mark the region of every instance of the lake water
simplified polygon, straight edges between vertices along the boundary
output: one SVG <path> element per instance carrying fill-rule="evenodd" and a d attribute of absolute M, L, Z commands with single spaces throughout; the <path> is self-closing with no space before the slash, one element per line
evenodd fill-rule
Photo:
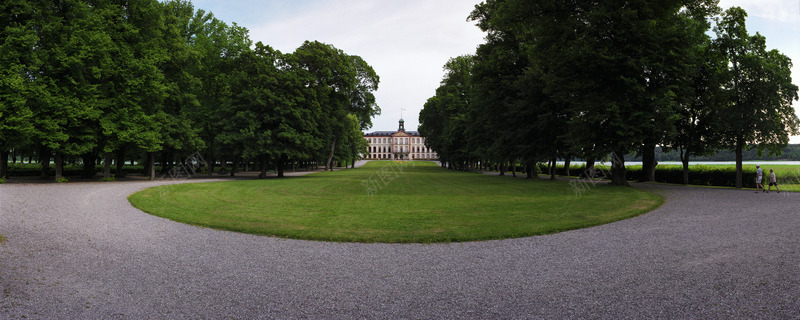
<path fill-rule="evenodd" d="M 752 165 L 760 165 L 764 166 L 771 165 L 795 165 L 800 166 L 800 161 L 743 161 L 743 166 Z M 737 163 L 734 161 L 690 161 L 689 165 L 734 165 Z M 682 165 L 682 163 L 678 161 L 662 161 L 657 164 L 664 165 Z M 626 161 L 625 166 L 642 165 L 642 161 Z M 612 162 L 596 162 L 597 165 L 605 165 L 610 166 Z M 583 161 L 571 161 L 571 165 L 574 164 L 578 165 L 586 163 Z M 562 161 L 557 163 L 564 164 L 564 162 Z"/>

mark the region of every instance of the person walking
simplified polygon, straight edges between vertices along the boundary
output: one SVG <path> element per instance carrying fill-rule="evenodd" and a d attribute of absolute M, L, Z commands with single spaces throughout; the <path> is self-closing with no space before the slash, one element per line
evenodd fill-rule
<path fill-rule="evenodd" d="M 756 184 L 757 188 L 756 193 L 760 190 L 763 192 L 766 192 L 766 189 L 764 188 L 763 187 L 762 181 L 763 177 L 763 172 L 759 165 L 756 165 L 757 169 Z"/>
<path fill-rule="evenodd" d="M 770 180 L 768 190 L 765 192 L 768 193 L 771 191 L 771 187 L 774 185 L 775 186 L 778 193 L 780 193 L 780 191 L 778 187 L 776 177 L 774 172 L 773 169 L 770 169 Z"/>

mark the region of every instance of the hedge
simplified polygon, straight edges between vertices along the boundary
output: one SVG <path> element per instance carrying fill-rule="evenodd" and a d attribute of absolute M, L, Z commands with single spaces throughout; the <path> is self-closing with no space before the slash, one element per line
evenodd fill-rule
<path fill-rule="evenodd" d="M 8 176 L 13 177 L 20 177 L 41 176 L 41 164 L 9 164 L 8 171 Z M 70 165 L 64 167 L 63 176 L 83 176 L 83 170 L 82 166 L 76 166 Z M 141 174 L 143 170 L 143 166 L 139 165 L 129 165 L 122 168 L 125 175 L 132 174 Z M 102 173 L 104 168 L 101 164 L 95 167 L 95 173 Z M 52 164 L 49 169 L 49 176 L 55 176 L 55 168 Z M 116 171 L 116 166 L 110 167 L 113 175 Z M 160 170 L 160 167 L 156 165 L 156 170 Z"/>
<path fill-rule="evenodd" d="M 734 166 L 726 167 L 722 167 L 698 165 L 692 165 L 689 169 L 689 184 L 694 185 L 721 186 L 735 187 L 736 170 Z M 657 166 L 655 172 L 655 178 L 656 182 L 679 184 L 683 184 L 683 171 L 681 166 Z M 742 179 L 743 187 L 748 188 L 755 188 L 755 182 L 756 172 L 754 168 L 743 168 Z M 641 164 L 632 166 L 626 166 L 626 179 L 630 181 L 638 181 L 643 175 Z M 603 166 L 597 165 L 595 171 L 595 177 L 605 177 L 610 178 L 610 166 Z M 586 170 L 585 164 L 578 165 L 570 165 L 570 175 L 575 176 L 583 176 Z M 564 165 L 556 165 L 556 175 L 566 175 Z M 547 164 L 539 163 L 539 173 L 547 173 Z"/>

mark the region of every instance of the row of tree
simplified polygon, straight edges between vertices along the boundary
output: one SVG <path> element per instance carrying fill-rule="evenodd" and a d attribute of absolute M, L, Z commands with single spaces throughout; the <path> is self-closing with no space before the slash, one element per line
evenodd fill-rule
<path fill-rule="evenodd" d="M 64 159 L 80 157 L 92 176 L 97 157 L 105 158 L 104 177 L 111 177 L 110 164 L 115 157 L 118 168 L 129 158 L 139 159 L 143 153 L 152 178 L 157 160 L 166 166 L 199 151 L 212 166 L 218 160 L 258 159 L 263 169 L 277 167 L 281 175 L 284 162 L 303 160 L 325 162 L 329 168 L 336 156 L 350 160 L 367 149 L 360 131 L 371 127 L 371 118 L 380 112 L 373 95 L 380 78 L 363 59 L 320 42 L 306 42 L 292 53 L 285 54 L 259 42 L 253 45 L 245 28 L 218 20 L 211 13 L 195 9 L 189 1 L 125 0 L 5 0 L 0 3 L 0 177 L 6 176 L 9 151 L 13 149 L 42 159 L 43 173 L 48 172 L 51 157 L 55 164 L 55 178 L 60 180 Z"/>
<path fill-rule="evenodd" d="M 791 60 L 776 50 L 767 50 L 764 37 L 759 34 L 750 35 L 745 26 L 746 11 L 737 7 L 722 12 L 715 0 L 658 0 L 562 1 L 488 0 L 477 5 L 469 18 L 488 34 L 474 55 L 452 58 L 444 67 L 446 74 L 435 95 L 427 101 L 420 115 L 420 131 L 442 160 L 457 168 L 466 168 L 478 162 L 513 163 L 532 163 L 562 158 L 600 159 L 612 156 L 612 183 L 626 185 L 624 154 L 640 154 L 651 180 L 655 164 L 654 151 L 656 146 L 678 151 L 684 164 L 684 181 L 688 183 L 688 162 L 690 157 L 710 154 L 721 149 L 734 150 L 737 162 L 737 186 L 741 186 L 742 151 L 753 145 L 760 152 L 778 153 L 787 145 L 790 134 L 798 134 L 798 119 L 791 104 L 799 96 L 790 76 Z M 715 38 L 708 36 L 713 27 Z"/>

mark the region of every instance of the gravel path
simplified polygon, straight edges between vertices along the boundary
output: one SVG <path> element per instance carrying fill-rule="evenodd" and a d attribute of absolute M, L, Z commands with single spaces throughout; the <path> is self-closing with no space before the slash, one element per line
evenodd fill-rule
<path fill-rule="evenodd" d="M 791 318 L 800 317 L 800 193 L 756 194 L 751 191 L 657 185 L 636 185 L 664 195 L 668 201 L 660 208 L 643 216 L 602 226 L 552 235 L 497 241 L 425 245 L 354 244 L 285 240 L 194 227 L 151 216 L 129 206 L 126 195 L 165 182 L 130 182 L 122 183 L 93 183 L 0 185 L 0 232 L 8 239 L 0 247 L 0 318 L 134 318 L 382 318 L 472 319 L 505 318 Z"/>

